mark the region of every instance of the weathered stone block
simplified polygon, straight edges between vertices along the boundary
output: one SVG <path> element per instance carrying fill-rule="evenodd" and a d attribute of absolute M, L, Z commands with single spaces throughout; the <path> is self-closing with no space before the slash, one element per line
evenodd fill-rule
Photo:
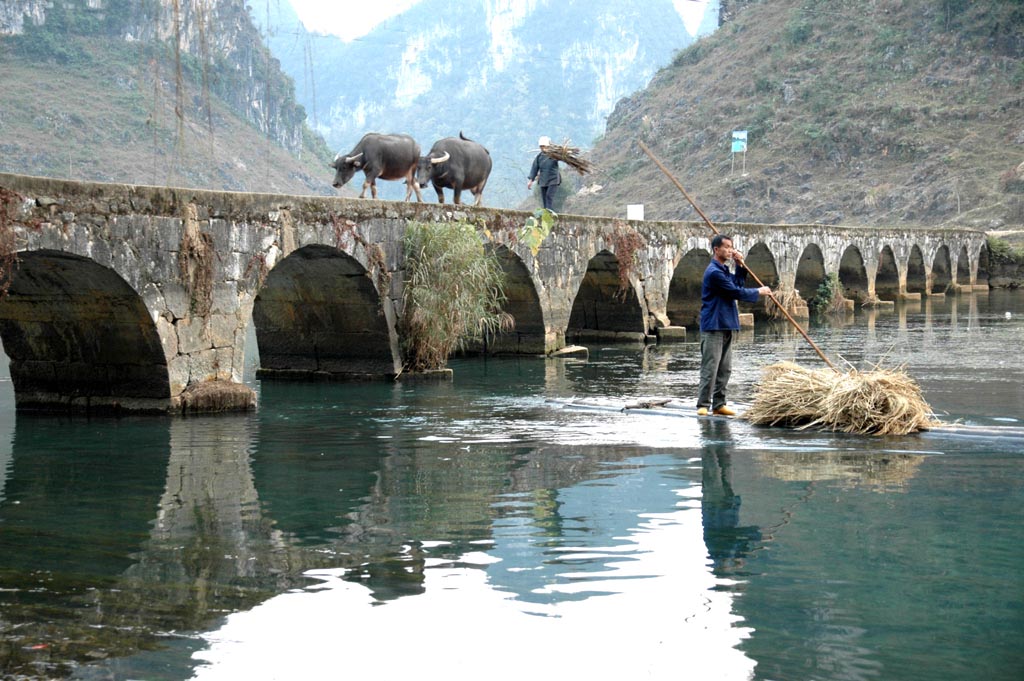
<path fill-rule="evenodd" d="M 234 344 L 236 337 L 236 331 L 239 324 L 236 314 L 211 314 L 209 317 L 209 330 L 214 348 L 229 347 Z"/>
<path fill-rule="evenodd" d="M 190 358 L 186 355 L 179 355 L 168 362 L 168 366 L 169 390 L 172 397 L 178 396 L 185 388 L 189 384 Z"/>
<path fill-rule="evenodd" d="M 656 334 L 659 342 L 664 343 L 674 343 L 685 342 L 687 337 L 687 332 L 685 327 L 681 326 L 665 326 L 656 329 Z"/>
<path fill-rule="evenodd" d="M 192 354 L 207 350 L 212 348 L 212 340 L 204 320 L 189 318 L 178 319 L 175 323 L 178 339 L 178 346 L 180 354 Z"/>
<path fill-rule="evenodd" d="M 157 284 L 150 282 L 142 286 L 140 293 L 144 303 L 152 316 L 156 317 L 166 310 L 166 304 L 163 292 Z"/>
<path fill-rule="evenodd" d="M 220 219 L 216 219 L 199 225 L 200 231 L 208 233 L 212 239 L 214 250 L 219 256 L 223 257 L 234 250 L 232 247 L 232 226 L 229 222 Z"/>
<path fill-rule="evenodd" d="M 164 354 L 166 360 L 170 361 L 178 355 L 178 341 L 177 332 L 174 324 L 161 315 L 156 318 L 155 324 Z"/>
<path fill-rule="evenodd" d="M 180 248 L 183 231 L 182 221 L 178 218 L 155 217 L 152 226 L 155 238 L 157 239 L 156 246 L 157 249 L 176 253 Z"/>
<path fill-rule="evenodd" d="M 255 392 L 247 386 L 236 382 L 218 380 L 193 384 L 180 394 L 180 407 L 183 412 L 190 413 L 205 413 L 227 411 L 243 411 L 255 408 L 256 402 Z"/>
<path fill-rule="evenodd" d="M 190 315 L 190 299 L 187 292 L 181 284 L 176 281 L 167 281 L 162 286 L 162 292 L 164 296 L 165 306 L 168 311 L 177 319 L 181 319 Z"/>
<path fill-rule="evenodd" d="M 209 349 L 204 351 L 194 352 L 189 355 L 189 384 L 204 381 L 217 379 L 219 370 L 219 360 L 220 356 L 218 350 Z"/>
<path fill-rule="evenodd" d="M 575 345 L 569 345 L 553 351 L 549 353 L 549 357 L 581 357 L 585 358 L 589 356 L 589 349 L 583 346 Z"/>
<path fill-rule="evenodd" d="M 216 313 L 228 314 L 235 316 L 238 312 L 240 308 L 240 303 L 237 285 L 233 282 L 222 282 L 214 285 L 211 312 Z"/>
<path fill-rule="evenodd" d="M 753 313 L 743 313 L 739 315 L 739 323 L 741 329 L 746 328 L 754 328 L 754 317 Z"/>

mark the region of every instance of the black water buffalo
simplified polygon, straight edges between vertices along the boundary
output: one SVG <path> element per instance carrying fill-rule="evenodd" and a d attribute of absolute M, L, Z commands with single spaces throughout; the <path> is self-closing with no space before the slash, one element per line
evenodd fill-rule
<path fill-rule="evenodd" d="M 492 166 L 492 161 L 487 149 L 478 143 L 468 139 L 460 131 L 459 138 L 444 138 L 434 143 L 429 154 L 418 161 L 417 182 L 424 187 L 430 182 L 437 193 L 439 202 L 444 203 L 443 188 L 451 188 L 454 193 L 454 204 L 460 204 L 461 190 L 468 189 L 475 197 L 475 205 L 482 205 L 482 193 L 488 179 Z"/>
<path fill-rule="evenodd" d="M 417 164 L 420 158 L 420 147 L 411 136 L 400 134 L 367 133 L 347 155 L 338 154 L 331 165 L 336 171 L 333 186 L 339 188 L 346 184 L 359 169 L 363 170 L 365 178 L 359 198 L 365 198 L 367 187 L 371 189 L 372 198 L 377 199 L 376 179 L 393 180 L 405 179 L 407 188 L 404 200 L 409 201 L 411 194 L 415 191 L 418 202 L 423 200 L 416 178 Z"/>

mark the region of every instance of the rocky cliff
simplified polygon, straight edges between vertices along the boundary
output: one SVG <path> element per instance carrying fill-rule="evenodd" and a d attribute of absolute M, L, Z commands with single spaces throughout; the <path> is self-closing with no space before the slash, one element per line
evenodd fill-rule
<path fill-rule="evenodd" d="M 0 11 L 0 82 L 6 95 L 0 105 L 0 131 L 4 131 L 2 169 L 13 172 L 135 182 L 178 182 L 215 188 L 326 192 L 327 188 L 326 146 L 305 124 L 305 109 L 295 101 L 294 85 L 267 49 L 242 0 L 8 0 Z M 302 169 L 301 156 L 318 157 L 316 176 Z"/>
<path fill-rule="evenodd" d="M 69 30 L 80 35 L 91 35 L 147 44 L 163 44 L 185 58 L 190 67 L 205 70 L 208 83 L 238 114 L 293 153 L 301 148 L 305 110 L 294 102 L 294 87 L 264 46 L 260 35 L 251 20 L 243 0 L 66 0 L 56 3 L 45 0 L 8 0 L 0 11 L 0 35 L 16 35 L 40 38 Z"/>

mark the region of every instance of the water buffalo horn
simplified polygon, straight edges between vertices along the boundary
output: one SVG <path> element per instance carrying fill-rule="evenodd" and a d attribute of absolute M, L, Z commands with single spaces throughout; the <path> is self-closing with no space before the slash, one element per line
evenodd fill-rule
<path fill-rule="evenodd" d="M 363 155 L 363 152 L 360 152 L 360 153 L 354 156 L 346 157 L 345 160 L 346 163 L 353 163 Z"/>
<path fill-rule="evenodd" d="M 445 152 L 443 156 L 436 158 L 431 158 L 431 164 L 439 164 L 448 161 L 450 158 L 450 152 Z"/>

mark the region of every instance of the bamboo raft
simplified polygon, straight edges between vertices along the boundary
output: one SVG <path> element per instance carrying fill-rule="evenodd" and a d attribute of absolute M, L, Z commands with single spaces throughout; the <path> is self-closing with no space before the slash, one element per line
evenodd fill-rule
<path fill-rule="evenodd" d="M 709 415 L 699 416 L 691 400 L 683 401 L 674 397 L 638 397 L 625 400 L 582 398 L 549 398 L 544 401 L 548 404 L 563 409 L 617 413 L 628 413 L 647 416 L 663 416 L 689 418 L 701 420 L 723 420 L 758 425 L 748 418 L 751 406 L 730 403 L 739 413 L 734 417 Z M 1024 445 L 1024 426 L 999 426 L 941 422 L 931 414 L 930 426 L 915 432 L 920 436 L 941 436 L 1019 441 Z M 859 435 L 864 433 L 844 430 L 833 431 L 840 435 Z M 811 427 L 820 430 L 830 430 L 819 425 Z"/>

